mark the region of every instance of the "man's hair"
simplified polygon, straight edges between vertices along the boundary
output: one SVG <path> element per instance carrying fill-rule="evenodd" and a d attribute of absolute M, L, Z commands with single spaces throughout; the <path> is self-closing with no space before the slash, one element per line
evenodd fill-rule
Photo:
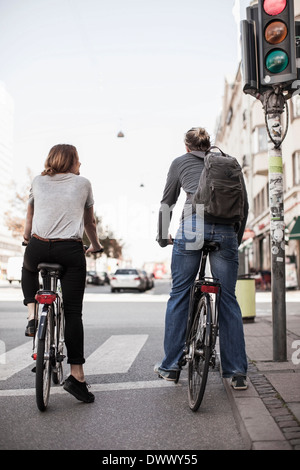
<path fill-rule="evenodd" d="M 200 127 L 190 129 L 185 135 L 185 138 L 184 142 L 188 149 L 192 151 L 192 150 L 201 151 L 205 151 L 209 149 L 211 145 L 210 142 L 210 137 L 206 130 L 205 129 Z"/>

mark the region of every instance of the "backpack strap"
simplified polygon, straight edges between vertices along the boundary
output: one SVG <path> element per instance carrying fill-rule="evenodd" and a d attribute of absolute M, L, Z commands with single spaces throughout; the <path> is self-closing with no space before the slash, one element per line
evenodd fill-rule
<path fill-rule="evenodd" d="M 221 154 L 223 155 L 221 156 L 227 156 L 219 147 L 215 146 L 211 146 L 205 153 L 205 157 L 209 152 L 211 152 L 212 149 L 218 149 Z"/>

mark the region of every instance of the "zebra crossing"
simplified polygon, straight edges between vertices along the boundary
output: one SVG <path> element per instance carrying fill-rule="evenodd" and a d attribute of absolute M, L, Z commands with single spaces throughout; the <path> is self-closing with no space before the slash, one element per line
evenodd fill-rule
<path fill-rule="evenodd" d="M 86 359 L 86 363 L 84 367 L 86 376 L 93 375 L 125 373 L 128 372 L 131 366 L 144 346 L 148 338 L 148 334 L 140 334 L 136 335 L 112 335 L 89 356 Z M 0 351 L 0 386 L 8 379 L 33 364 L 31 356 L 32 350 L 32 340 L 29 340 L 21 345 L 7 352 Z M 109 391 L 166 387 L 171 386 L 169 382 L 157 380 L 144 381 L 98 384 L 93 384 L 93 392 Z M 35 394 L 35 388 L 28 389 L 6 389 L 0 390 L 0 397 L 21 396 L 29 396 Z M 52 387 L 51 393 L 58 394 L 63 392 L 62 387 Z"/>
<path fill-rule="evenodd" d="M 148 335 L 115 335 L 111 336 L 89 356 L 86 359 L 86 363 L 84 367 L 85 371 L 85 375 L 96 375 L 118 373 L 126 373 L 132 364 L 148 338 Z M 28 340 L 27 342 L 7 352 L 3 352 L 0 356 L 0 381 L 6 380 L 25 368 L 32 365 L 32 340 Z"/>

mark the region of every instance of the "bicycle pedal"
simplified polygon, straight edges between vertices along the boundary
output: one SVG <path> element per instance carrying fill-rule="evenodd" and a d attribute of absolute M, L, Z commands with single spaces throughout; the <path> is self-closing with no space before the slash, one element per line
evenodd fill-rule
<path fill-rule="evenodd" d="M 66 356 L 61 354 L 57 356 L 56 359 L 57 362 L 63 362 L 63 360 L 64 360 Z"/>

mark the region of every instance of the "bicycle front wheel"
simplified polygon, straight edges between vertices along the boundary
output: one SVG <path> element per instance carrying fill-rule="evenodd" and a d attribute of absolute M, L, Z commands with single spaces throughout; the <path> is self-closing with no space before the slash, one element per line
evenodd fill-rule
<path fill-rule="evenodd" d="M 39 411 L 45 411 L 48 405 L 50 392 L 52 363 L 54 351 L 53 350 L 54 330 L 52 310 L 53 306 L 51 305 L 46 305 L 43 310 L 42 315 L 45 314 L 45 323 L 44 333 L 42 338 L 38 338 L 37 343 L 36 375 L 36 400 Z"/>
<path fill-rule="evenodd" d="M 202 295 L 196 308 L 196 312 L 190 334 L 189 341 L 189 345 L 188 380 L 188 393 L 189 405 L 192 411 L 197 411 L 202 401 L 206 386 L 210 362 L 210 355 L 211 351 L 210 344 L 210 326 L 211 312 L 209 295 Z"/>

